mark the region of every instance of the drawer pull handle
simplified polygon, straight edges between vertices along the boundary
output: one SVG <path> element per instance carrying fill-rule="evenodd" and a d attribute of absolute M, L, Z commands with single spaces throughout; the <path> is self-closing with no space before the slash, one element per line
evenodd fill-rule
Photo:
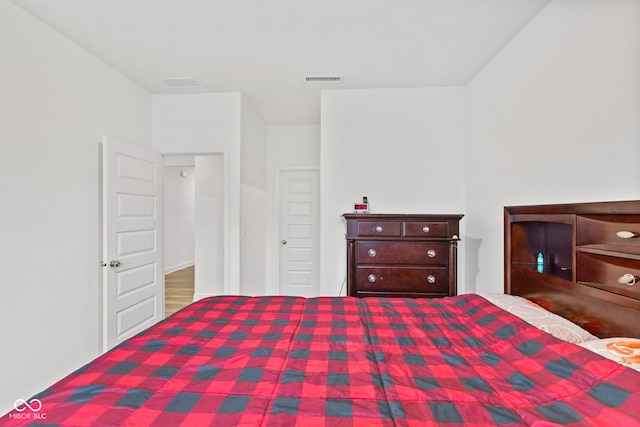
<path fill-rule="evenodd" d="M 376 280 L 376 276 L 374 274 L 370 274 L 369 276 L 368 274 L 368 278 L 369 282 L 374 283 Z"/>
<path fill-rule="evenodd" d="M 634 238 L 640 236 L 640 234 L 634 232 L 628 231 L 620 231 L 616 233 L 617 236 L 621 238 L 626 239 Z"/>
<path fill-rule="evenodd" d="M 428 257 L 433 258 L 436 256 L 436 251 L 433 249 L 429 249 L 427 252 Z"/>
<path fill-rule="evenodd" d="M 368 251 L 368 255 L 371 257 L 375 257 L 377 253 L 375 249 L 369 249 Z"/>
<path fill-rule="evenodd" d="M 430 275 L 427 277 L 427 281 L 431 284 L 434 284 L 436 281 L 436 277 L 434 275 Z"/>
<path fill-rule="evenodd" d="M 618 279 L 618 283 L 623 284 L 625 284 L 631 286 L 635 284 L 637 279 L 634 275 L 627 273 L 622 276 Z"/>
<path fill-rule="evenodd" d="M 381 233 L 383 231 L 383 227 L 379 225 L 375 227 L 375 230 L 377 233 Z"/>
<path fill-rule="evenodd" d="M 422 229 L 424 233 L 429 233 L 430 231 L 430 230 L 429 226 L 424 226 Z"/>

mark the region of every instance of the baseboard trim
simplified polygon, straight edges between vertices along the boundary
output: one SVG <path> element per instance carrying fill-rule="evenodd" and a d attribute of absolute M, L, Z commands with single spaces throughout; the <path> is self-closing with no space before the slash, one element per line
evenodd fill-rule
<path fill-rule="evenodd" d="M 194 265 L 195 264 L 195 260 L 191 260 L 174 266 L 164 268 L 164 275 L 169 274 L 174 272 Z"/>

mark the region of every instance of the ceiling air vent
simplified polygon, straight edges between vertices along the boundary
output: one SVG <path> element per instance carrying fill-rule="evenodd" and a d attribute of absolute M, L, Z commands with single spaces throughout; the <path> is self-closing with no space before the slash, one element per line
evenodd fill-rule
<path fill-rule="evenodd" d="M 339 76 L 308 76 L 304 78 L 307 83 L 340 83 L 343 79 Z"/>
<path fill-rule="evenodd" d="M 169 87 L 174 88 L 195 88 L 206 87 L 199 78 L 195 77 L 185 77 L 183 78 L 164 78 L 162 79 Z"/>

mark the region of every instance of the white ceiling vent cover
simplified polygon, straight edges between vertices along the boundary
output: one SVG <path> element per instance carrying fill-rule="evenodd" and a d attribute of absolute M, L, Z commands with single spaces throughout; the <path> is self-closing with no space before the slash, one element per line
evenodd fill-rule
<path fill-rule="evenodd" d="M 340 83 L 343 79 L 339 76 L 308 76 L 304 78 L 307 83 Z"/>
<path fill-rule="evenodd" d="M 184 77 L 182 78 L 165 78 L 161 79 L 170 87 L 179 89 L 182 88 L 195 88 L 206 87 L 199 78 L 195 77 Z"/>

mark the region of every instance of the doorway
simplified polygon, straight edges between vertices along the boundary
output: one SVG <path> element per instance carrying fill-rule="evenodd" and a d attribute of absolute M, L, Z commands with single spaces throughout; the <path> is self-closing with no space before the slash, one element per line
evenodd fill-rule
<path fill-rule="evenodd" d="M 164 167 L 165 179 L 165 195 L 164 199 L 165 221 L 164 257 L 165 273 L 165 307 L 167 316 L 194 301 L 206 296 L 224 293 L 224 166 L 223 153 L 211 155 L 166 155 Z"/>

